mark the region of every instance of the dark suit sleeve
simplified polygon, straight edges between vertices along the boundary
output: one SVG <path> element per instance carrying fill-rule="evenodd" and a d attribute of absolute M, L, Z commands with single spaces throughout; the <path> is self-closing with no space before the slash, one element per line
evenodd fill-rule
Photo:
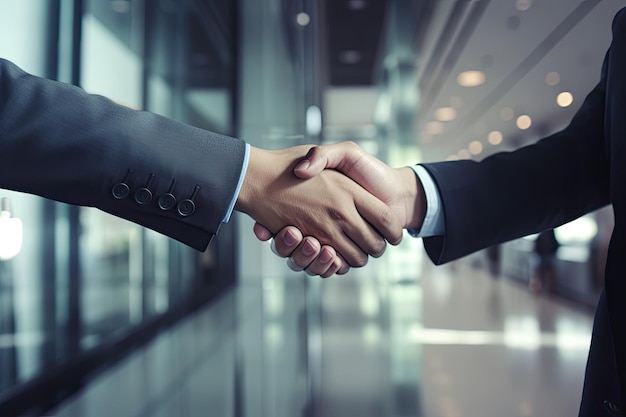
<path fill-rule="evenodd" d="M 92 206 L 158 231 L 200 250 L 204 250 L 219 227 L 234 193 L 241 172 L 246 145 L 240 140 L 194 128 L 151 113 L 129 109 L 101 96 L 87 94 L 77 87 L 32 76 L 5 60 L 0 60 L 0 187 L 34 194 L 77 205 Z M 158 206 L 158 198 L 171 190 L 178 202 L 194 196 L 195 212 L 186 216 L 179 214 L 176 204 L 166 211 Z M 135 199 L 135 192 L 149 183 L 152 199 L 141 205 Z M 128 183 L 130 193 L 125 199 L 115 198 L 112 192 L 114 185 L 121 182 Z"/>
<path fill-rule="evenodd" d="M 480 162 L 468 161 L 454 161 L 423 165 L 432 176 L 440 192 L 445 221 L 445 235 L 424 239 L 425 249 L 434 263 L 441 264 L 492 245 L 561 225 L 593 210 L 609 204 L 609 164 L 605 150 L 604 131 L 605 81 L 604 77 L 588 96 L 572 121 L 567 128 L 534 144 L 513 152 L 496 154 Z"/>

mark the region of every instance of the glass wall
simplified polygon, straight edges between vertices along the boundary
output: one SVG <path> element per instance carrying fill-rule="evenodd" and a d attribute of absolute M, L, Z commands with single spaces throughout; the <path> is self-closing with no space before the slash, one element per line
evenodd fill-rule
<path fill-rule="evenodd" d="M 213 243 L 207 252 L 201 253 L 150 230 L 92 208 L 70 206 L 30 195 L 0 190 L 0 197 L 10 203 L 11 214 L 22 227 L 20 252 L 12 258 L 0 260 L 0 415 L 11 408 L 4 407 L 31 386 L 64 367 L 65 371 L 104 347 L 115 348 L 116 344 L 165 320 L 164 316 L 180 315 L 213 296 L 234 280 L 233 224 L 222 228 L 219 241 Z M 234 107 L 235 3 L 216 0 L 182 3 L 169 0 L 28 0 L 23 2 L 0 2 L 0 36 L 12 42 L 0 42 L 0 55 L 35 75 L 77 84 L 89 92 L 103 95 L 132 108 L 153 111 L 202 128 L 233 135 Z M 19 243 L 20 238 L 0 232 L 0 247 Z"/>

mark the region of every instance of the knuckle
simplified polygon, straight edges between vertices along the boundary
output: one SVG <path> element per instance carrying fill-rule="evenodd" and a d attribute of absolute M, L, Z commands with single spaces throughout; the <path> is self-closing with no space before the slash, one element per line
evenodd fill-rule
<path fill-rule="evenodd" d="M 373 247 L 372 257 L 373 256 L 378 257 L 382 255 L 385 252 L 386 248 L 386 242 L 384 239 L 380 239 L 378 240 L 377 240 Z"/>
<path fill-rule="evenodd" d="M 366 265 L 368 261 L 369 258 L 367 254 L 363 253 L 359 253 L 354 256 L 353 262 L 351 266 L 356 267 L 362 267 Z"/>

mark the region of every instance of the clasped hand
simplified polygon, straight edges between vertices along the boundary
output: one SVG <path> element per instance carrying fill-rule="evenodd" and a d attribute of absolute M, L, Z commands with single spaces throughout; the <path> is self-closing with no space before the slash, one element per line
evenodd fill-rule
<path fill-rule="evenodd" d="M 272 248 L 277 255 L 288 258 L 288 266 L 294 270 L 304 270 L 310 275 L 328 276 L 346 273 L 350 267 L 360 267 L 367 263 L 368 255 L 378 257 L 384 252 L 387 242 L 396 245 L 401 241 L 403 228 L 420 228 L 424 216 L 425 204 L 423 192 L 414 172 L 410 167 L 393 169 L 366 152 L 353 142 L 311 147 L 306 145 L 277 151 L 252 150 L 248 172 L 240 195 L 237 209 L 245 212 L 255 219 L 254 234 L 262 241 L 273 237 Z M 272 205 L 258 204 L 263 201 L 271 201 Z M 257 161 L 266 161 L 260 167 Z"/>

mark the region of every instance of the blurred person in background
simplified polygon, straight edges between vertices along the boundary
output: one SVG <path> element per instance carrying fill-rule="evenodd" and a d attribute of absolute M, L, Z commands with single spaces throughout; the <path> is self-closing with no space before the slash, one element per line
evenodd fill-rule
<path fill-rule="evenodd" d="M 549 292 L 553 292 L 556 277 L 555 260 L 559 245 L 553 229 L 548 229 L 538 234 L 534 242 L 533 250 L 536 257 L 535 261 L 536 265 L 534 272 L 529 281 L 529 289 L 535 294 L 539 294 L 545 287 Z"/>

